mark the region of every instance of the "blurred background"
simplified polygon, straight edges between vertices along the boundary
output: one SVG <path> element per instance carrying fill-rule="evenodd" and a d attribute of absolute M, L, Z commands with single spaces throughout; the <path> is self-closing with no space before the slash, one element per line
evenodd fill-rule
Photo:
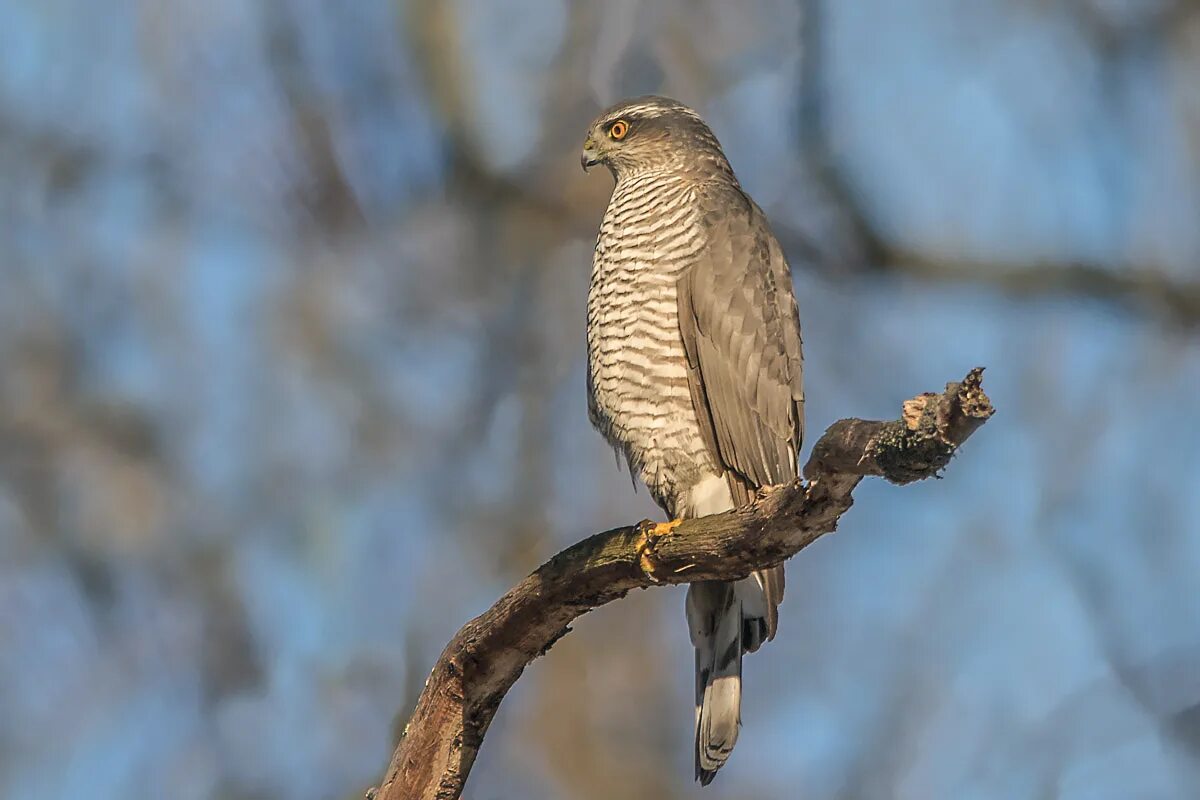
<path fill-rule="evenodd" d="M 8 0 L 0 4 L 0 797 L 32 798 L 355 798 L 377 780 L 437 653 L 458 627 L 553 552 L 589 533 L 658 514 L 585 420 L 584 309 L 592 244 L 612 180 L 577 166 L 585 126 L 599 109 L 624 95 L 664 92 L 697 106 L 715 128 L 743 182 L 769 214 L 792 259 L 804 328 L 810 441 L 839 416 L 894 417 L 904 399 L 987 365 L 985 384 L 999 411 L 939 480 L 901 489 L 868 480 L 840 528 L 792 561 L 779 638 L 747 661 L 744 727 L 733 760 L 706 792 L 692 784 L 692 661 L 679 589 L 643 592 L 590 614 L 528 671 L 500 709 L 465 795 L 480 800 L 651 798 L 1049 798 L 1135 800 L 1200 797 L 1200 4 L 1179 0 L 918 0 L 568 3 L 563 0 L 208 0 Z"/>

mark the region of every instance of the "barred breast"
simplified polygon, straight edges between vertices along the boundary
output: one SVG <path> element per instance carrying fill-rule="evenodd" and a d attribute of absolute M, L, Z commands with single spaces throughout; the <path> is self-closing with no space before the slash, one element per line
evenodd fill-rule
<path fill-rule="evenodd" d="M 703 246 L 703 232 L 696 217 L 693 191 L 686 182 L 667 175 L 640 175 L 618 182 L 602 222 L 594 256 L 587 315 L 589 411 L 593 423 L 612 445 L 624 453 L 632 472 L 641 477 L 656 501 L 673 516 L 678 516 L 685 493 L 703 478 L 719 473 L 707 451 L 692 404 L 685 351 L 679 329 L 676 282 Z"/>

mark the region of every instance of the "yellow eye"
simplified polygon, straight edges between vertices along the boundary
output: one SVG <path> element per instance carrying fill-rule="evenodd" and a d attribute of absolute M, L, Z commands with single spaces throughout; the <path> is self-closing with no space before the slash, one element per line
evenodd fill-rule
<path fill-rule="evenodd" d="M 623 139 L 627 134 L 629 130 L 629 123 L 624 120 L 618 120 L 609 127 L 609 134 L 612 139 L 617 140 Z"/>

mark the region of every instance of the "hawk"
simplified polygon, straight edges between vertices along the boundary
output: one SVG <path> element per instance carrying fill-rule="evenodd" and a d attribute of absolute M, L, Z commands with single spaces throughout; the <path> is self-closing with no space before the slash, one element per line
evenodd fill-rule
<path fill-rule="evenodd" d="M 616 180 L 595 247 L 587 307 L 589 417 L 672 521 L 723 512 L 748 503 L 758 488 L 794 480 L 803 433 L 802 344 L 788 262 L 763 213 L 740 185 L 714 134 L 694 110 L 667 97 L 647 96 L 617 103 L 590 124 L 580 159 L 585 170 L 603 163 Z M 740 727 L 741 657 L 774 637 L 785 584 L 782 565 L 734 582 L 703 581 L 689 584 L 686 608 L 696 670 L 695 777 L 706 786 L 732 753 Z"/>

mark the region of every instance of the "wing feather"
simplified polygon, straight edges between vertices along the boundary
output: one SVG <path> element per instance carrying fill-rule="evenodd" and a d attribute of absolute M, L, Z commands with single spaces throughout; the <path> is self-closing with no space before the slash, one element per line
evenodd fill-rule
<path fill-rule="evenodd" d="M 749 490 L 793 480 L 797 475 L 797 461 L 803 433 L 802 342 L 788 264 L 762 213 L 736 186 L 712 188 L 697 199 L 706 206 L 704 218 L 709 245 L 695 263 L 679 280 L 680 326 L 689 361 L 689 382 L 696 411 L 714 459 Z"/>
<path fill-rule="evenodd" d="M 678 282 L 679 325 L 688 359 L 689 388 L 706 447 L 724 471 L 737 504 L 747 503 L 758 487 L 788 482 L 797 476 L 798 456 L 803 436 L 803 386 L 801 333 L 788 264 L 760 209 L 736 186 L 720 185 L 700 195 L 708 247 Z M 756 573 L 766 604 L 766 637 L 773 638 L 777 627 L 777 609 L 784 592 L 784 572 L 782 566 Z M 762 640 L 752 636 L 751 650 Z"/>

